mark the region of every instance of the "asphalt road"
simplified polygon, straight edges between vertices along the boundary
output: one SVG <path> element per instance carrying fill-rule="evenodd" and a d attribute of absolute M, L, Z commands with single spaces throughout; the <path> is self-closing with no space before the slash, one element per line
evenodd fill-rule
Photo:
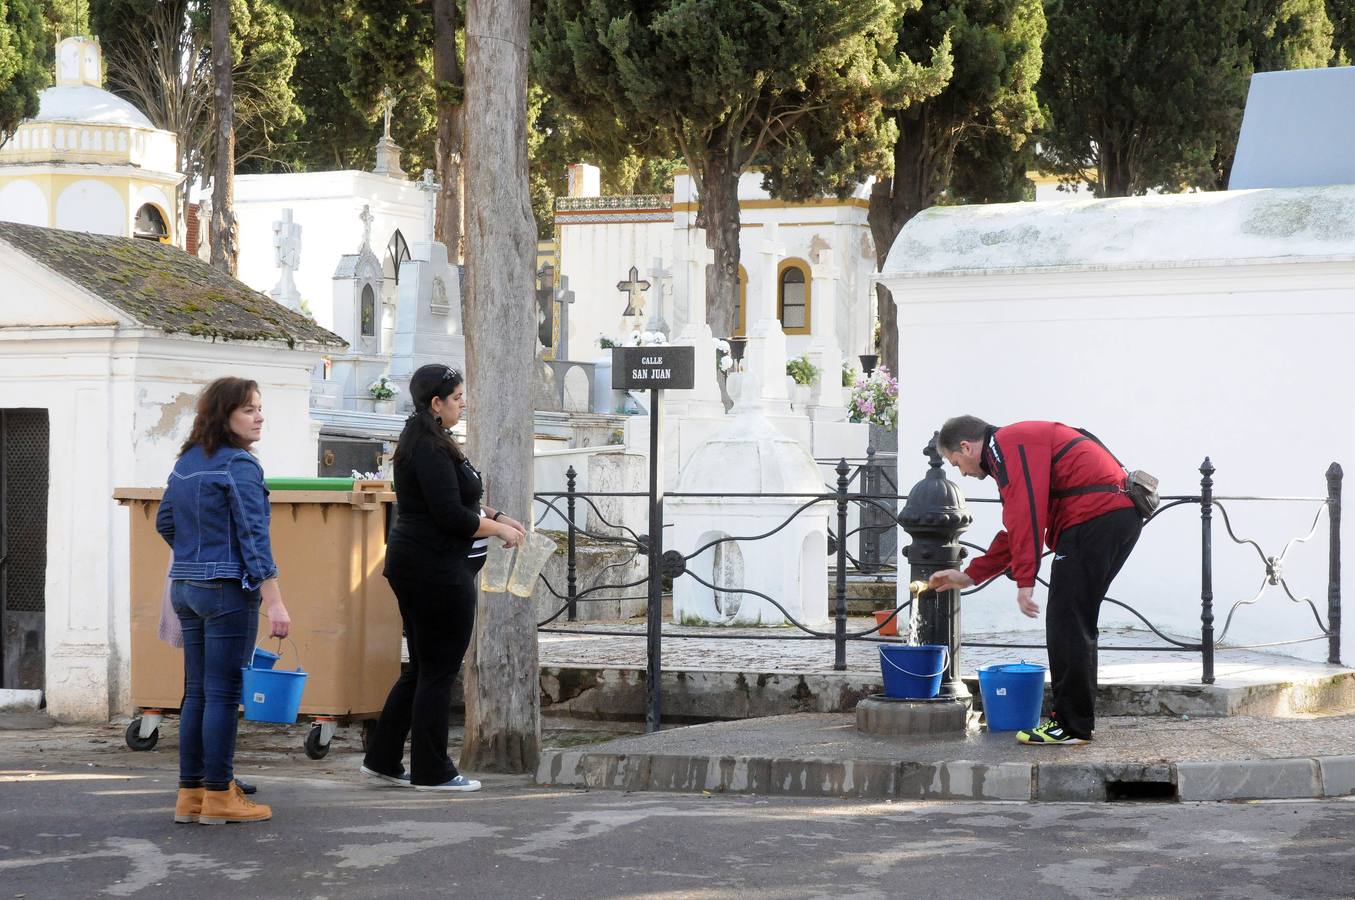
<path fill-rule="evenodd" d="M 96 763 L 71 754 L 44 752 L 42 761 L 22 761 L 0 733 L 0 899 L 124 897 L 231 898 L 506 898 L 755 897 L 760 898 L 1137 897 L 1302 898 L 1355 897 L 1355 802 L 1208 804 L 897 803 L 544 790 L 518 777 L 490 778 L 479 794 L 446 797 L 365 784 L 356 776 L 357 754 L 338 752 L 325 761 L 326 773 L 295 764 L 252 775 L 276 813 L 268 823 L 212 827 L 172 824 L 172 755 L 150 768 L 148 754 L 103 755 Z"/>

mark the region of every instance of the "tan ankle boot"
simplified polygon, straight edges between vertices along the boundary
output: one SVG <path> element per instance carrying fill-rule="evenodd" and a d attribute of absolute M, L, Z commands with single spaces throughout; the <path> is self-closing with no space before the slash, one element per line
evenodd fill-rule
<path fill-rule="evenodd" d="M 196 788 L 179 788 L 175 807 L 174 822 L 179 823 L 197 823 L 203 807 L 205 788 L 200 787 Z"/>
<path fill-rule="evenodd" d="M 200 824 L 209 825 L 216 825 L 229 823 L 265 821 L 271 818 L 271 810 L 269 806 L 251 801 L 241 791 L 233 781 L 230 788 L 224 791 L 205 791 L 201 812 L 198 819 Z"/>

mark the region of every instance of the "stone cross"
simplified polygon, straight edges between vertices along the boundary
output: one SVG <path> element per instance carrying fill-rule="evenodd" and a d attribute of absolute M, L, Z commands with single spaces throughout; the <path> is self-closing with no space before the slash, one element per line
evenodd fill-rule
<path fill-rule="evenodd" d="M 422 177 L 414 184 L 418 190 L 425 193 L 425 241 L 432 242 L 435 238 L 436 198 L 443 186 L 434 179 L 434 170 L 425 168 Z"/>
<path fill-rule="evenodd" d="M 746 323 L 749 328 L 760 319 L 778 319 L 777 301 L 779 288 L 777 274 L 777 268 L 780 261 L 786 257 L 787 247 L 780 241 L 778 225 L 775 221 L 769 221 L 762 228 L 762 240 L 755 242 L 756 252 L 763 257 L 761 277 L 749 285 L 748 298 L 749 310 L 745 311 Z"/>
<path fill-rule="evenodd" d="M 651 277 L 656 288 L 656 295 L 651 316 L 645 327 L 647 331 L 663 333 L 665 337 L 669 335 L 669 325 L 663 316 L 665 301 L 665 295 L 671 295 L 672 288 L 671 284 L 672 276 L 661 257 L 655 257 L 651 264 Z"/>
<path fill-rule="evenodd" d="M 370 247 L 372 225 L 374 218 L 371 212 L 369 204 L 364 204 L 362 211 L 359 217 L 363 223 L 363 238 L 361 247 Z"/>
<path fill-rule="evenodd" d="M 299 258 L 301 250 L 301 226 L 293 221 L 293 209 L 283 208 L 281 219 L 272 223 L 275 254 L 275 262 L 280 270 L 279 282 L 270 293 L 275 299 L 294 310 L 300 310 L 300 298 L 292 275 L 299 266 Z"/>
<path fill-rule="evenodd" d="M 569 359 L 568 352 L 568 341 L 569 331 L 568 326 L 569 306 L 575 302 L 575 293 L 568 288 L 568 276 L 561 276 L 559 280 L 559 286 L 555 293 L 555 301 L 560 307 L 559 317 L 560 329 L 555 355 L 556 359 L 564 360 Z"/>
<path fill-rule="evenodd" d="M 393 112 L 396 102 L 393 94 L 388 86 L 383 88 L 380 97 L 381 103 L 384 113 L 384 137 L 387 141 L 392 139 L 391 132 L 391 121 Z"/>
<path fill-rule="evenodd" d="M 645 302 L 643 294 L 650 286 L 650 282 L 646 280 L 639 280 L 639 274 L 636 266 L 632 266 L 629 271 L 629 279 L 617 283 L 617 290 L 628 295 L 627 305 L 622 316 L 642 316 Z"/>

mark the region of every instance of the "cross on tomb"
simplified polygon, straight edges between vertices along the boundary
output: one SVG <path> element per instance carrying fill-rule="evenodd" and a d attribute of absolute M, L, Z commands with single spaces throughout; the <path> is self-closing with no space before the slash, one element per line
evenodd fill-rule
<path fill-rule="evenodd" d="M 435 235 L 436 195 L 442 188 L 441 183 L 436 182 L 433 169 L 425 168 L 422 177 L 415 182 L 416 189 L 425 194 L 424 201 L 425 205 L 424 220 L 425 240 L 429 242 L 434 241 Z"/>
<path fill-rule="evenodd" d="M 370 247 L 371 234 L 374 217 L 368 204 L 364 204 L 362 211 L 359 217 L 363 223 L 363 236 L 362 247 Z"/>
<path fill-rule="evenodd" d="M 380 96 L 381 103 L 384 113 L 384 138 L 388 141 L 392 139 L 391 132 L 391 121 L 393 110 L 396 105 L 396 101 L 391 89 L 387 86 L 382 89 Z"/>
<path fill-rule="evenodd" d="M 568 352 L 568 320 L 569 306 L 575 302 L 575 293 L 568 288 L 568 276 L 561 276 L 559 280 L 559 287 L 555 294 L 555 301 L 560 307 L 559 317 L 560 329 L 558 344 L 554 358 L 562 360 L 569 359 Z"/>
<path fill-rule="evenodd" d="M 639 316 L 643 314 L 645 299 L 642 293 L 650 287 L 650 282 L 646 280 L 640 280 L 637 266 L 631 266 L 629 273 L 629 278 L 625 281 L 618 282 L 617 287 L 619 291 L 628 295 L 627 305 L 622 316 Z"/>

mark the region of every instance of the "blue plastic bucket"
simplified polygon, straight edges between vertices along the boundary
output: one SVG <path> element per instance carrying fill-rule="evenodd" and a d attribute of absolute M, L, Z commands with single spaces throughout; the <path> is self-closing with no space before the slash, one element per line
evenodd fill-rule
<path fill-rule="evenodd" d="M 266 670 L 271 670 L 280 656 L 277 654 L 257 646 L 254 651 L 250 668 Z"/>
<path fill-rule="evenodd" d="M 941 681 L 948 664 L 948 648 L 944 645 L 926 644 L 922 645 L 880 644 L 879 649 L 885 696 L 892 699 L 930 699 L 936 697 L 939 692 Z"/>
<path fill-rule="evenodd" d="M 244 676 L 243 693 L 244 717 L 251 721 L 289 724 L 295 722 L 298 715 L 307 672 L 300 670 L 292 671 L 244 667 L 242 671 Z"/>
<path fill-rule="evenodd" d="M 1033 728 L 1039 723 L 1044 695 L 1046 668 L 1041 664 L 1021 663 L 988 665 L 978 668 L 978 677 L 988 731 L 1015 731 Z"/>

